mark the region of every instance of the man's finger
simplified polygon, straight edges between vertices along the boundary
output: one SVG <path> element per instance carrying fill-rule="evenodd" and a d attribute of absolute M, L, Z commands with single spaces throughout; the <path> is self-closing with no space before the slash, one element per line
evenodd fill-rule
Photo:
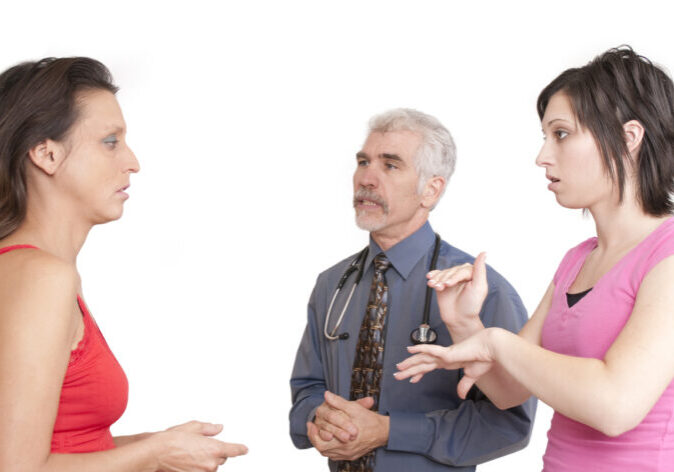
<path fill-rule="evenodd" d="M 336 409 L 327 403 L 324 409 L 323 405 L 316 410 L 316 418 L 321 420 L 320 424 L 316 421 L 316 425 L 320 428 L 326 429 L 336 435 L 337 431 L 329 428 L 324 428 L 324 423 L 329 423 L 338 429 L 343 431 L 353 438 L 358 434 L 358 429 L 345 412 L 339 409 Z"/>
<path fill-rule="evenodd" d="M 358 430 L 355 426 L 349 422 L 349 427 L 353 432 L 345 430 L 345 429 L 329 421 L 327 421 L 321 417 L 317 416 L 314 423 L 319 429 L 319 433 L 324 431 L 330 434 L 330 436 L 336 436 L 340 442 L 344 443 L 354 439 L 357 435 Z M 320 435 L 325 441 L 332 439 L 332 437 L 328 438 L 323 434 Z M 336 413 L 343 415 L 345 414 L 336 410 L 332 410 Z"/>
<path fill-rule="evenodd" d="M 320 436 L 322 440 L 327 441 L 325 442 L 332 440 L 334 436 L 333 435 L 333 434 L 321 428 L 320 430 L 319 428 L 319 436 Z"/>
<path fill-rule="evenodd" d="M 339 410 L 343 411 L 349 415 L 352 413 L 357 413 L 357 408 L 362 408 L 361 406 L 356 404 L 355 402 L 351 402 L 341 397 L 330 392 L 326 391 L 325 399 L 329 406 Z"/>
<path fill-rule="evenodd" d="M 320 450 L 320 446 L 325 442 L 320 438 L 319 434 L 319 430 L 315 424 L 311 422 L 306 422 L 307 430 L 307 436 L 312 444 L 318 449 Z"/>
<path fill-rule="evenodd" d="M 374 406 L 374 398 L 372 397 L 364 397 L 357 400 L 356 399 L 356 403 L 369 410 Z"/>

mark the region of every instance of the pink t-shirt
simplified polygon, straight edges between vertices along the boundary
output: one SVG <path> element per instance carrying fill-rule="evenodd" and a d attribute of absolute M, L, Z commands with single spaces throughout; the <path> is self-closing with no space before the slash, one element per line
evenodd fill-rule
<path fill-rule="evenodd" d="M 592 290 L 571 308 L 567 306 L 566 294 L 588 255 L 597 245 L 597 238 L 591 238 L 568 251 L 555 274 L 553 300 L 542 330 L 542 347 L 566 355 L 602 359 L 630 317 L 641 282 L 649 271 L 659 262 L 674 253 L 674 218 L 669 218 L 627 254 L 596 283 Z M 569 471 L 635 471 L 674 471 L 674 382 L 671 382 L 652 409 L 637 427 L 617 437 L 609 437 L 594 429 L 555 412 L 548 435 L 548 443 L 544 459 L 544 472 Z"/>

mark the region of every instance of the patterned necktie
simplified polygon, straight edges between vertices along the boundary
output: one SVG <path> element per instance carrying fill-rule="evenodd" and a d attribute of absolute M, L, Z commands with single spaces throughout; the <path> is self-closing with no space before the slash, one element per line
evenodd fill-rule
<path fill-rule="evenodd" d="M 373 397 L 374 401 L 373 411 L 378 411 L 380 388 L 383 364 L 385 326 L 387 317 L 387 307 L 388 289 L 384 273 L 390 267 L 390 263 L 384 254 L 380 253 L 374 259 L 374 265 L 375 269 L 366 311 L 360 330 L 352 372 L 350 392 L 350 400 L 355 400 L 369 396 Z M 338 467 L 338 472 L 372 472 L 374 468 L 375 450 L 353 461 L 341 461 Z"/>

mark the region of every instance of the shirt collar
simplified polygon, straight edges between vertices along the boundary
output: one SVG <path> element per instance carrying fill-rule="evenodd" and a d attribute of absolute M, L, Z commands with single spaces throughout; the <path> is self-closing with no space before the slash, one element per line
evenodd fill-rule
<path fill-rule="evenodd" d="M 436 236 L 427 220 L 422 227 L 406 238 L 396 244 L 387 251 L 383 251 L 370 236 L 369 251 L 365 266 L 366 270 L 370 265 L 377 254 L 384 252 L 389 261 L 402 278 L 406 280 L 412 270 L 423 255 L 425 255 L 433 244 Z"/>

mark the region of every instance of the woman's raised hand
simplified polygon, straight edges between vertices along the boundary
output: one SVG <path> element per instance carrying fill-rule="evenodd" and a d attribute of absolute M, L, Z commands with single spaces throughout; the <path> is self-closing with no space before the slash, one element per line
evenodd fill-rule
<path fill-rule="evenodd" d="M 211 438 L 222 431 L 223 425 L 193 421 L 176 426 L 155 434 L 153 438 L 157 445 L 158 472 L 215 472 L 220 465 L 224 464 L 227 458 L 242 455 L 248 452 L 246 446 L 239 444 L 227 443 Z"/>
<path fill-rule="evenodd" d="M 452 267 L 448 269 L 431 271 L 427 275 L 428 280 L 427 284 L 436 290 L 440 314 L 443 321 L 447 326 L 452 334 L 454 329 L 470 329 L 470 335 L 483 327 L 479 319 L 479 314 L 488 291 L 485 260 L 487 254 L 483 252 L 476 257 L 474 264 L 465 264 Z"/>

